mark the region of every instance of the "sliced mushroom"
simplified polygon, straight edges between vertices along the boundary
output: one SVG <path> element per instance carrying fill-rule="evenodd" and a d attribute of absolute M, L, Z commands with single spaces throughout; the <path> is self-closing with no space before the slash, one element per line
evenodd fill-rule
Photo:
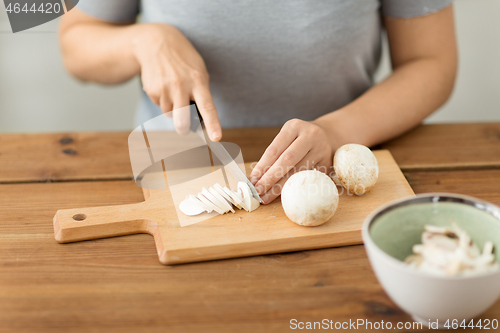
<path fill-rule="evenodd" d="M 491 254 L 493 251 L 493 243 L 491 241 L 487 241 L 484 245 L 482 255 L 484 255 Z"/>
<path fill-rule="evenodd" d="M 193 195 L 189 195 L 188 197 L 191 202 L 193 202 L 193 204 L 200 206 L 207 212 L 210 213 L 212 210 L 208 207 L 195 196 Z"/>
<path fill-rule="evenodd" d="M 250 212 L 252 207 L 252 203 L 251 201 L 252 195 L 251 191 L 249 187 L 246 183 L 242 182 L 238 182 L 238 190 L 243 199 L 244 204 L 243 208 L 248 211 Z"/>
<path fill-rule="evenodd" d="M 219 209 L 221 215 L 228 211 L 229 211 L 224 204 L 217 199 L 214 195 L 209 192 L 206 188 L 202 188 L 202 194 Z"/>
<path fill-rule="evenodd" d="M 188 196 L 185 200 L 180 203 L 179 208 L 185 215 L 192 216 L 198 215 L 202 213 L 207 211 L 201 201 L 197 201 L 199 202 L 199 204 Z"/>
<path fill-rule="evenodd" d="M 425 225 L 424 228 L 427 231 L 431 233 L 439 234 L 456 236 L 455 232 L 452 229 L 444 227 L 438 226 L 429 225 Z"/>
<path fill-rule="evenodd" d="M 251 199 L 251 203 L 249 211 L 251 212 L 255 210 L 260 206 L 260 202 L 252 196 Z"/>
<path fill-rule="evenodd" d="M 425 225 L 424 232 L 422 235 L 422 244 L 417 244 L 413 246 L 413 254 L 407 257 L 405 261 L 409 266 L 423 272 L 436 275 L 457 276 L 469 276 L 500 269 L 500 265 L 496 262 L 493 253 L 493 242 L 485 242 L 482 253 L 479 249 L 472 241 L 467 232 L 453 222 L 451 228 Z"/>
<path fill-rule="evenodd" d="M 216 192 L 221 196 L 230 204 L 237 206 L 236 204 L 230 196 L 225 192 L 223 187 L 217 183 L 213 186 L 213 187 Z M 231 210 L 233 213 L 235 212 L 234 209 L 233 210 L 231 206 Z"/>
<path fill-rule="evenodd" d="M 239 194 L 230 190 L 229 188 L 225 187 L 222 189 L 226 192 L 225 193 L 229 195 L 232 200 L 232 203 L 239 209 L 243 209 L 242 204 L 243 206 L 243 200 L 239 195 Z"/>
<path fill-rule="evenodd" d="M 220 214 L 224 214 L 224 213 L 223 209 L 214 204 L 212 200 L 206 196 L 203 191 L 204 189 L 206 193 L 211 196 L 211 195 L 204 187 L 202 191 L 203 192 L 198 193 L 198 198 L 204 203 L 208 205 L 209 205 L 210 208 Z"/>
<path fill-rule="evenodd" d="M 240 209 L 244 209 L 250 212 L 256 209 L 260 206 L 260 202 L 254 198 L 248 185 L 243 182 L 238 182 L 238 192 L 233 191 L 227 187 L 223 187 L 217 183 L 213 187 L 205 188 L 196 196 L 192 195 L 188 196 L 179 206 L 180 210 L 187 215 L 196 215 L 201 213 L 204 211 L 208 212 L 215 211 L 221 215 L 230 211 L 234 213 L 233 205 Z"/>
<path fill-rule="evenodd" d="M 208 190 L 213 196 L 217 198 L 218 202 L 220 202 L 223 206 L 225 208 L 225 212 L 232 211 L 230 212 L 235 213 L 234 209 L 232 208 L 232 204 L 225 199 L 217 190 L 212 187 L 209 187 Z"/>

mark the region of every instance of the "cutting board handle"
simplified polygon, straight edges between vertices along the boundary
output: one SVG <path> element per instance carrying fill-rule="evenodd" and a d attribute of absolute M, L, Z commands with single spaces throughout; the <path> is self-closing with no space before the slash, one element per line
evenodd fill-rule
<path fill-rule="evenodd" d="M 60 243 L 65 243 L 86 240 L 140 233 L 149 233 L 150 229 L 149 227 L 151 222 L 145 218 L 147 209 L 144 202 L 134 204 L 114 206 L 94 207 L 73 209 L 59 210 L 54 217 L 54 232 L 56 241 Z"/>

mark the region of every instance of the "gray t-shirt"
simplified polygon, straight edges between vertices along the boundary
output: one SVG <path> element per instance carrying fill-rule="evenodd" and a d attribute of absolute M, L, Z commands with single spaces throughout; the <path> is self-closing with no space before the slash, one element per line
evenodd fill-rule
<path fill-rule="evenodd" d="M 142 22 L 159 22 L 171 24 L 180 30 L 192 43 L 204 59 L 210 76 L 210 86 L 222 127 L 280 126 L 292 118 L 312 120 L 337 109 L 354 100 L 372 86 L 374 73 L 379 62 L 381 47 L 381 13 L 395 17 L 413 17 L 435 12 L 449 5 L 453 0 L 271 0 L 250 1 L 219 0 L 80 0 L 78 8 L 90 15 L 112 22 L 132 21 L 140 12 Z M 136 120 L 138 124 L 161 114 L 161 110 L 143 92 Z"/>

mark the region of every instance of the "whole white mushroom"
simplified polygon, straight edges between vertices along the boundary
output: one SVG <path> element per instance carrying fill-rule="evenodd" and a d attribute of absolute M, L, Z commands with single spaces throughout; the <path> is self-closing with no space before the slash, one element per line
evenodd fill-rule
<path fill-rule="evenodd" d="M 377 159 L 371 150 L 365 146 L 357 144 L 347 144 L 339 147 L 334 156 L 333 166 L 336 174 L 340 182 L 345 189 L 351 193 L 361 195 L 369 191 L 375 184 L 377 182 L 379 170 Z"/>
<path fill-rule="evenodd" d="M 281 196 L 282 205 L 287 216 L 290 220 L 300 225 L 307 226 L 317 226 L 322 224 L 329 220 L 334 214 L 338 206 L 339 198 L 337 187 L 330 177 L 323 173 L 316 170 L 308 170 L 296 173 L 289 178 L 282 189 Z"/>

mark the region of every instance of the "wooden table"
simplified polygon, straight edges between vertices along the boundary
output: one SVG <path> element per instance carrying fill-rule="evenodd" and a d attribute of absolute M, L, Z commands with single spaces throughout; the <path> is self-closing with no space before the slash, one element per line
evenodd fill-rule
<path fill-rule="evenodd" d="M 390 301 L 375 278 L 362 246 L 354 246 L 199 263 L 168 267 L 159 264 L 152 237 L 144 234 L 61 245 L 54 241 L 52 219 L 57 209 L 91 206 L 133 203 L 142 200 L 142 191 L 133 183 L 127 148 L 127 132 L 110 133 L 84 133 L 0 135 L 0 332 L 275 332 L 290 331 L 290 320 L 310 322 L 328 319 L 337 322 L 361 319 L 377 322 L 407 322 L 411 319 Z M 390 149 L 416 193 L 442 191 L 469 194 L 500 205 L 500 123 L 450 124 L 420 126 L 409 133 L 381 146 Z M 277 128 L 224 130 L 224 140 L 240 144 L 246 161 L 257 160 L 277 132 Z M 480 317 L 500 320 L 500 301 Z"/>

